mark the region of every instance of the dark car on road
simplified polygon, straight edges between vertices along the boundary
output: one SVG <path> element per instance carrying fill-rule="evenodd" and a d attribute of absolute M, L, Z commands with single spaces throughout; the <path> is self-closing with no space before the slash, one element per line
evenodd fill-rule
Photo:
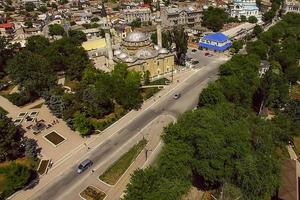
<path fill-rule="evenodd" d="M 178 99 L 182 96 L 181 95 L 180 93 L 176 93 L 175 95 L 174 93 L 173 99 Z"/>
<path fill-rule="evenodd" d="M 91 166 L 92 166 L 93 162 L 91 160 L 87 159 L 83 161 L 82 161 L 77 168 L 77 173 L 80 174 L 81 173 Z"/>

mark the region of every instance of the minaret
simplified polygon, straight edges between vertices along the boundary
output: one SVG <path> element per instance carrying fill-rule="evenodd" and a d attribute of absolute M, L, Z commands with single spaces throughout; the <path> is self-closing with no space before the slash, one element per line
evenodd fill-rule
<path fill-rule="evenodd" d="M 112 47 L 110 28 L 108 24 L 106 24 L 101 28 L 104 30 L 105 34 L 106 45 L 108 58 L 109 59 L 109 63 L 112 63 L 113 59 L 113 54 Z"/>
<path fill-rule="evenodd" d="M 162 48 L 162 32 L 161 28 L 162 30 L 161 25 L 160 12 L 158 12 L 158 16 L 156 20 L 157 26 L 157 43 L 160 48 Z"/>

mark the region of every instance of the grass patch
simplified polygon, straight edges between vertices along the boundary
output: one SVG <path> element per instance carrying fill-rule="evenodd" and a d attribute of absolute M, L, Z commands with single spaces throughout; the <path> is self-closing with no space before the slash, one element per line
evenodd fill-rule
<path fill-rule="evenodd" d="M 0 91 L 0 95 L 6 98 L 8 97 L 10 93 L 14 88 L 16 85 L 11 85 L 9 86 L 5 89 Z"/>
<path fill-rule="evenodd" d="M 300 100 L 300 85 L 297 84 L 292 86 L 290 95 L 292 99 Z"/>
<path fill-rule="evenodd" d="M 44 136 L 44 137 L 56 146 L 65 140 L 65 138 L 64 138 L 54 131 L 53 131 L 48 134 Z"/>
<path fill-rule="evenodd" d="M 161 90 L 162 89 L 156 88 L 143 88 L 142 91 L 142 96 L 144 100 L 147 100 L 148 99 Z"/>
<path fill-rule="evenodd" d="M 160 78 L 162 79 L 158 79 L 149 83 L 148 85 L 166 85 L 166 82 L 170 82 L 171 81 L 166 78 Z"/>
<path fill-rule="evenodd" d="M 40 175 L 42 175 L 46 172 L 49 162 L 49 160 L 42 160 L 37 171 Z"/>
<path fill-rule="evenodd" d="M 0 174 L 0 193 L 3 192 L 3 189 L 5 185 L 5 174 Z"/>
<path fill-rule="evenodd" d="M 115 103 L 114 111 L 115 112 L 111 113 L 100 119 L 92 118 L 90 119 L 91 123 L 95 128 L 96 129 L 101 131 L 105 129 L 118 120 L 126 114 L 126 111 L 120 105 L 116 104 Z"/>
<path fill-rule="evenodd" d="M 0 108 L 0 114 L 5 115 L 9 113 L 4 109 L 1 107 Z"/>
<path fill-rule="evenodd" d="M 298 157 L 300 154 L 300 137 L 293 137 L 293 141 L 295 146 L 294 148 L 295 152 L 297 155 Z"/>
<path fill-rule="evenodd" d="M 42 103 L 38 104 L 30 108 L 31 109 L 36 109 L 41 108 L 44 104 L 45 103 Z"/>
<path fill-rule="evenodd" d="M 118 160 L 107 170 L 101 175 L 99 177 L 101 180 L 111 185 L 117 184 L 116 183 L 123 174 L 134 160 L 143 149 L 145 146 L 147 142 L 145 139 L 144 139 L 139 142 L 139 143 L 135 145 L 126 153 Z"/>
<path fill-rule="evenodd" d="M 65 83 L 64 85 L 69 87 L 73 90 L 79 85 L 79 81 L 73 80 L 71 80 L 67 77 L 66 76 Z"/>
<path fill-rule="evenodd" d="M 98 189 L 92 186 L 88 186 L 85 190 L 80 193 L 81 196 L 87 200 L 103 200 L 105 198 L 106 194 Z"/>

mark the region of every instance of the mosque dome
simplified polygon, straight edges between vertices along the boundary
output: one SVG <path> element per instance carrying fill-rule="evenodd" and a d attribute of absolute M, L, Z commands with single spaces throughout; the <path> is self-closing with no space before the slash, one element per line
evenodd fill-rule
<path fill-rule="evenodd" d="M 158 45 L 154 45 L 154 49 L 158 51 L 159 49 L 160 51 L 160 47 Z"/>
<path fill-rule="evenodd" d="M 126 62 L 127 62 L 131 63 L 136 61 L 136 59 L 132 57 L 127 57 L 123 60 Z"/>
<path fill-rule="evenodd" d="M 152 50 L 153 49 L 147 48 L 142 48 L 144 49 L 140 49 L 136 54 L 136 57 L 139 58 L 144 59 L 151 58 L 157 56 L 157 52 Z"/>
<path fill-rule="evenodd" d="M 159 51 L 160 54 L 166 54 L 170 52 L 166 49 L 164 47 L 163 49 L 162 47 Z"/>
<path fill-rule="evenodd" d="M 119 57 L 117 58 L 124 59 L 129 56 L 128 55 L 128 54 L 124 52 L 123 52 L 117 56 Z"/>
<path fill-rule="evenodd" d="M 131 32 L 129 33 L 128 33 L 124 40 L 127 42 L 143 42 L 148 40 L 149 38 L 145 33 L 139 32 Z"/>
<path fill-rule="evenodd" d="M 118 49 L 119 50 L 115 50 L 114 53 L 115 56 L 119 55 L 123 52 L 122 51 Z"/>

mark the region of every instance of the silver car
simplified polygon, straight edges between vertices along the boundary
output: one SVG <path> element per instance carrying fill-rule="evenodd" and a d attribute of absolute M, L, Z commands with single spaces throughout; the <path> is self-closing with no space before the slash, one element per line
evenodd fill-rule
<path fill-rule="evenodd" d="M 91 160 L 87 159 L 83 161 L 79 164 L 79 165 L 77 169 L 77 173 L 80 174 L 81 173 L 91 166 L 92 166 L 93 162 Z"/>

